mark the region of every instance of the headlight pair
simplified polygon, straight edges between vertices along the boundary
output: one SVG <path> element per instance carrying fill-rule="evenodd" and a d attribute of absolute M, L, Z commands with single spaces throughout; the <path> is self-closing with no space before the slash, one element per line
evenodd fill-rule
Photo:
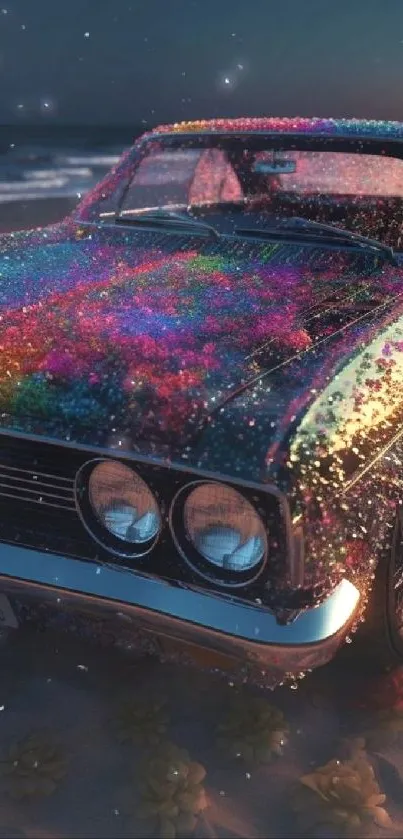
<path fill-rule="evenodd" d="M 267 556 L 267 537 L 263 520 L 250 501 L 239 491 L 223 483 L 208 481 L 199 481 L 186 485 L 178 492 L 171 506 L 169 518 L 173 538 L 182 558 L 200 575 L 227 585 L 243 585 L 255 578 L 260 571 Z M 93 537 L 107 549 L 118 555 L 133 558 L 144 556 L 154 547 L 162 528 L 162 512 L 154 494 L 138 472 L 119 461 L 100 460 L 88 463 L 79 471 L 76 482 L 78 507 L 81 518 Z"/>

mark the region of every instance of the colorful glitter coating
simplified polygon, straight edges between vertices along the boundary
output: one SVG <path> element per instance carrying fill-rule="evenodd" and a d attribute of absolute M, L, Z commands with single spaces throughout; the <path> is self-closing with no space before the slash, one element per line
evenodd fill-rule
<path fill-rule="evenodd" d="M 325 135 L 347 137 L 368 137 L 374 139 L 403 140 L 403 123 L 398 121 L 362 119 L 344 119 L 305 117 L 247 117 L 237 118 L 185 121 L 158 126 L 154 131 L 158 133 L 185 133 L 251 133 L 255 132 L 264 133 Z"/>
<path fill-rule="evenodd" d="M 306 312 L 333 294 L 345 322 L 356 317 L 358 301 L 382 294 L 382 288 L 394 288 L 396 281 L 393 270 L 357 278 L 351 256 L 338 253 L 325 256 L 321 252 L 305 266 L 302 249 L 250 246 L 230 248 L 205 243 L 198 250 L 189 238 L 178 251 L 172 236 L 152 236 L 153 251 L 145 245 L 150 236 L 137 234 L 135 250 L 132 237 L 121 231 L 92 231 L 73 237 L 38 241 L 38 234 L 19 236 L 26 248 L 3 256 L 3 274 L 8 273 L 2 291 L 0 406 L 3 413 L 13 419 L 16 429 L 29 430 L 42 426 L 52 435 L 68 434 L 79 442 L 102 443 L 117 429 L 133 438 L 154 438 L 179 445 L 192 438 L 215 409 L 253 379 L 313 346 L 318 339 L 305 325 Z M 347 286 L 356 285 L 356 293 L 343 300 Z M 284 386 L 274 396 L 280 401 L 286 399 Z"/>

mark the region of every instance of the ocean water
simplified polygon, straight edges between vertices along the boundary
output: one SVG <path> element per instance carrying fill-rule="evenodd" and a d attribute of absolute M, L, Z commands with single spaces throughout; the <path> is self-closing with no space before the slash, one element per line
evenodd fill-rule
<path fill-rule="evenodd" d="M 92 150 L 73 145 L 65 146 L 56 145 L 52 146 L 33 143 L 11 145 L 5 153 L 0 154 L 0 203 L 14 202 L 40 199 L 48 197 L 61 198 L 80 197 L 97 183 L 118 160 L 125 146 L 121 144 Z"/>

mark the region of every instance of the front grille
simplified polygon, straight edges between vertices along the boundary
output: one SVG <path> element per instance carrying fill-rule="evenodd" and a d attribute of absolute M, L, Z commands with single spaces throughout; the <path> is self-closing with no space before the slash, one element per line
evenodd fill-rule
<path fill-rule="evenodd" d="M 74 494 L 74 484 L 70 479 L 57 476 L 34 469 L 25 469 L 5 464 L 0 462 L 0 497 L 13 499 L 27 503 L 38 504 L 45 506 L 65 509 L 70 511 L 75 509 Z"/>
<path fill-rule="evenodd" d="M 164 524 L 159 540 L 151 552 L 139 560 L 121 559 L 97 543 L 83 525 L 74 503 L 74 486 L 76 474 L 85 463 L 97 456 L 92 453 L 39 440 L 35 441 L 0 434 L 0 542 L 19 545 L 38 550 L 91 561 L 96 563 L 121 564 L 170 581 L 200 584 L 200 578 L 182 558 L 174 545 L 167 520 L 167 514 L 172 500 L 196 476 L 157 463 L 136 461 L 133 465 L 137 472 L 148 484 L 161 505 Z M 264 579 L 270 579 L 272 583 L 283 576 L 285 559 L 284 524 L 278 499 L 263 490 L 250 495 L 253 504 L 263 506 L 269 534 L 269 560 L 262 576 L 251 582 L 243 595 L 249 600 L 259 597 L 265 603 L 269 594 Z M 203 587 L 214 587 L 216 583 L 207 581 Z M 124 453 L 119 453 L 120 458 L 124 459 Z"/>
<path fill-rule="evenodd" d="M 83 527 L 77 514 L 74 499 L 74 480 L 77 469 L 86 458 L 83 454 L 55 445 L 33 442 L 0 434 L 0 541 L 14 543 L 42 550 L 90 559 L 96 558 L 96 548 Z"/>
<path fill-rule="evenodd" d="M 88 458 L 76 450 L 69 449 L 59 445 L 40 441 L 36 442 L 22 438 L 5 435 L 0 433 L 0 470 L 7 467 L 34 475 L 40 473 L 57 483 L 59 479 L 63 481 L 68 481 L 73 484 L 78 465 Z"/>

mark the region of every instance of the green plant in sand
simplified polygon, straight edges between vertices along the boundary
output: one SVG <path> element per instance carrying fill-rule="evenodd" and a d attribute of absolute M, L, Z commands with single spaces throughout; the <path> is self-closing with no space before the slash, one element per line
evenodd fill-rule
<path fill-rule="evenodd" d="M 10 746 L 6 759 L 1 762 L 0 767 L 7 791 L 13 798 L 20 799 L 27 797 L 39 795 L 49 795 L 54 792 L 60 780 L 65 776 L 67 769 L 67 762 L 62 750 L 53 740 L 52 736 L 46 732 L 35 732 Z"/>
<path fill-rule="evenodd" d="M 141 785 L 141 797 L 139 817 L 154 820 L 157 830 L 157 835 L 163 839 L 174 839 L 178 836 L 191 836 L 196 826 L 198 818 L 207 805 L 205 790 L 202 783 L 206 774 L 202 765 L 191 760 L 188 753 L 172 743 L 164 743 L 143 763 L 143 773 Z"/>
<path fill-rule="evenodd" d="M 115 721 L 119 742 L 130 742 L 137 746 L 156 746 L 165 737 L 169 721 L 169 715 L 167 711 L 165 700 L 150 699 L 146 700 L 131 699 L 124 701 L 119 710 Z"/>
<path fill-rule="evenodd" d="M 219 748 L 232 758 L 239 758 L 249 763 L 262 763 L 270 761 L 272 757 L 281 755 L 287 740 L 289 728 L 282 712 L 262 698 L 241 694 L 237 694 L 232 700 L 225 717 L 217 727 L 217 744 Z"/>
<path fill-rule="evenodd" d="M 331 826 L 336 829 L 339 835 L 352 836 L 366 835 L 370 822 L 380 827 L 390 827 L 393 823 L 383 806 L 386 796 L 381 793 L 373 768 L 366 754 L 361 748 L 357 748 L 350 758 L 342 761 L 334 759 L 310 773 L 301 777 L 292 802 L 293 809 L 296 815 L 299 828 L 309 834 L 315 830 Z"/>

